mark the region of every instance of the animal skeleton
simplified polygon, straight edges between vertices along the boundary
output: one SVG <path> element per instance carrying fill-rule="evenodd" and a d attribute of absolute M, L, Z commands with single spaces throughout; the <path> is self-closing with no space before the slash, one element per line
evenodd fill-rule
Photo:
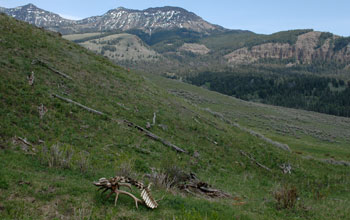
<path fill-rule="evenodd" d="M 115 201 L 115 207 L 117 202 L 119 194 L 124 194 L 129 196 L 134 199 L 136 207 L 137 209 L 138 207 L 138 203 L 143 204 L 144 204 L 149 208 L 154 209 L 158 207 L 157 200 L 153 199 L 150 193 L 150 188 L 151 184 L 149 184 L 146 188 L 143 183 L 139 182 L 127 177 L 119 176 L 118 176 L 108 179 L 104 178 L 100 178 L 98 182 L 94 182 L 93 184 L 99 188 L 98 190 L 104 189 L 103 193 L 109 190 L 111 190 L 111 191 L 107 196 L 108 199 L 114 192 L 116 194 Z M 132 194 L 126 191 L 120 190 L 121 186 L 128 187 L 130 190 L 132 185 L 138 188 L 141 192 L 141 196 L 142 200 L 139 199 Z"/>

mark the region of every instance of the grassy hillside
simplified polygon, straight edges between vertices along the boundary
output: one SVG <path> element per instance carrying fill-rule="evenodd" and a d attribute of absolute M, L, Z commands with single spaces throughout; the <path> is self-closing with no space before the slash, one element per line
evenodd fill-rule
<path fill-rule="evenodd" d="M 118 67 L 108 60 L 53 34 L 0 14 L 0 161 L 0 219 L 216 219 L 344 219 L 349 211 L 349 167 L 332 165 L 284 151 L 249 133 L 231 125 L 211 113 L 169 93 L 141 76 Z M 150 181 L 143 175 L 151 172 L 152 167 L 169 174 L 171 170 L 181 170 L 186 173 L 193 172 L 202 180 L 232 195 L 232 199 L 209 199 L 202 195 L 192 195 L 174 188 L 166 189 L 161 183 L 153 187 L 152 194 L 157 198 L 165 196 L 156 210 L 150 210 L 142 206 L 137 210 L 129 197 L 121 195 L 115 208 L 113 198 L 104 199 L 91 183 L 101 177 L 110 177 L 120 173 L 128 174 L 146 183 Z M 163 144 L 148 137 L 138 130 L 123 123 L 123 119 L 145 127 L 148 122 L 152 123 L 153 114 L 156 113 L 156 123 L 148 130 L 187 151 L 179 154 Z M 53 94 L 68 98 L 106 114 L 102 116 L 91 113 L 80 107 L 55 98 Z M 277 199 L 283 194 L 283 190 L 298 193 L 291 200 L 298 199 L 285 209 L 282 200 L 278 203 Z M 240 150 L 250 154 L 258 163 L 268 167 L 271 171 L 262 168 L 241 154 Z M 292 167 L 292 174 L 283 174 L 279 166 L 289 162 Z M 65 79 L 57 71 L 71 77 Z M 34 84 L 29 84 L 34 72 Z M 39 63 L 32 60 L 42 60 L 45 65 Z"/>
<path fill-rule="evenodd" d="M 350 128 L 350 119 L 345 117 L 338 117 L 314 112 L 281 107 L 262 104 L 252 102 L 248 102 L 215 92 L 199 87 L 153 75 L 146 74 L 156 84 L 166 89 L 171 93 L 179 97 L 185 98 L 189 102 L 201 108 L 219 113 L 228 120 L 235 122 L 244 127 L 258 132 L 275 141 L 287 144 L 291 148 L 294 153 L 299 154 L 305 157 L 315 157 L 321 159 L 350 160 L 350 135 L 348 131 Z"/>
<path fill-rule="evenodd" d="M 89 39 L 93 38 L 92 39 L 100 38 L 102 34 L 100 32 L 96 32 L 94 33 L 90 33 L 78 34 L 64 35 L 63 38 L 64 38 L 71 41 L 76 41 Z"/>
<path fill-rule="evenodd" d="M 155 62 L 162 56 L 154 51 L 139 38 L 137 36 L 125 33 L 113 33 L 107 32 L 105 33 L 89 33 L 68 35 L 64 35 L 63 38 L 78 43 L 84 47 L 97 53 L 106 56 L 115 62 L 122 63 L 126 61 L 131 63 L 135 62 L 144 61 L 150 61 Z"/>

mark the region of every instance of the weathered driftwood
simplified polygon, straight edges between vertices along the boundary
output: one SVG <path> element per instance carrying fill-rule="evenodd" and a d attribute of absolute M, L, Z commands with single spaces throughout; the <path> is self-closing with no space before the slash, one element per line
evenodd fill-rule
<path fill-rule="evenodd" d="M 121 122 L 122 123 L 126 124 L 127 126 L 135 128 L 144 133 L 148 136 L 148 137 L 160 142 L 164 145 L 172 148 L 178 152 L 184 153 L 188 153 L 186 151 L 171 143 L 166 140 L 165 140 L 154 134 L 144 128 L 125 119 L 122 120 L 118 119 L 114 119 L 110 117 L 109 116 L 110 119 L 119 123 Z M 88 107 L 72 100 L 67 98 L 65 98 L 56 94 L 52 94 L 52 96 L 72 104 L 76 105 L 92 113 L 100 115 L 107 116 L 108 118 L 108 115 L 104 113 Z"/>
<path fill-rule="evenodd" d="M 247 153 L 241 150 L 240 149 L 240 153 L 244 156 L 251 160 L 252 161 L 257 165 L 262 168 L 268 170 L 270 173 L 271 171 L 271 169 L 262 164 L 258 162 L 252 157 Z"/>
<path fill-rule="evenodd" d="M 33 66 L 35 64 L 40 64 L 40 65 L 45 67 L 52 71 L 53 72 L 65 78 L 72 80 L 72 78 L 68 75 L 55 69 L 51 67 L 50 66 L 47 62 L 37 59 L 35 60 L 32 61 Z"/>

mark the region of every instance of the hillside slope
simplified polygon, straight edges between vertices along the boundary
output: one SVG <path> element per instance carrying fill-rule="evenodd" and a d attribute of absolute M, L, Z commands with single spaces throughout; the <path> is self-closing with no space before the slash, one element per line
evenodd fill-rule
<path fill-rule="evenodd" d="M 13 19 L 0 14 L 0 161 L 0 219 L 52 219 L 57 218 L 86 219 L 230 219 L 234 218 L 247 219 L 344 219 L 349 211 L 349 185 L 348 167 L 330 164 L 308 159 L 280 149 L 269 143 L 227 123 L 214 115 L 168 93 L 141 76 L 118 67 L 108 60 L 62 38 L 58 35 Z M 143 175 L 151 172 L 152 168 L 162 170 L 169 175 L 173 171 L 194 172 L 200 179 L 232 195 L 231 199 L 209 199 L 202 195 L 195 196 L 174 188 L 167 189 L 163 184 L 156 184 L 151 193 L 157 198 L 164 197 L 157 209 L 152 211 L 142 206 L 137 210 L 129 197 L 121 195 L 115 208 L 113 198 L 107 199 L 99 194 L 91 183 L 101 177 L 110 177 L 120 173 L 127 174 L 146 182 L 151 181 Z M 129 122 L 145 127 L 148 122 L 152 125 L 154 115 L 158 116 L 149 131 L 184 149 L 188 153 L 178 153 L 163 143 L 150 138 Z M 285 207 L 275 199 L 282 193 L 282 189 L 296 191 L 292 204 Z M 56 97 L 64 97 L 104 113 L 104 115 L 95 114 Z M 283 174 L 280 166 L 289 163 L 292 167 L 292 174 Z M 252 155 L 256 163 L 246 157 L 241 152 Z M 262 164 L 271 170 L 267 170 L 256 164 Z"/>
<path fill-rule="evenodd" d="M 125 60 L 130 61 L 151 61 L 155 62 L 162 56 L 154 51 L 147 45 L 142 42 L 137 36 L 125 33 L 120 34 L 116 34 L 110 35 L 103 37 L 97 39 L 84 41 L 80 45 L 99 54 L 106 56 L 112 60 L 116 62 L 125 61 Z M 75 37 L 78 35 L 66 35 L 65 38 L 68 39 L 71 37 Z"/>
<path fill-rule="evenodd" d="M 339 161 L 344 160 L 350 160 L 350 154 L 348 153 L 350 148 L 350 119 L 345 117 L 338 117 L 305 110 L 287 108 L 251 102 L 246 101 L 212 91 L 175 80 L 168 79 L 150 74 L 146 75 L 157 85 L 166 89 L 172 94 L 184 98 L 189 102 L 197 106 L 210 112 L 216 112 L 226 119 L 239 124 L 241 126 L 252 130 L 281 143 L 287 144 L 293 151 L 306 157 L 313 157 L 325 160 L 334 159 Z"/>

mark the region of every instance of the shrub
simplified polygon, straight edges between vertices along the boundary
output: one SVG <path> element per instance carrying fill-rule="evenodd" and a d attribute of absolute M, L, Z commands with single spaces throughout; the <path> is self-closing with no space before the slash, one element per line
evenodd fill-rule
<path fill-rule="evenodd" d="M 172 166 L 159 170 L 153 168 L 151 173 L 146 175 L 154 185 L 160 188 L 165 188 L 167 191 L 168 189 L 177 187 L 182 183 L 188 180 L 189 176 L 183 170 L 176 166 Z"/>
<path fill-rule="evenodd" d="M 72 158 L 74 153 L 72 149 L 68 147 L 61 147 L 59 143 L 57 143 L 48 148 L 49 147 L 44 146 L 41 151 L 40 158 L 43 163 L 48 165 L 49 167 L 68 168 L 66 169 L 71 168 L 72 164 Z"/>
<path fill-rule="evenodd" d="M 85 151 L 83 151 L 79 153 L 77 158 L 76 160 L 76 164 L 80 171 L 80 172 L 85 173 L 87 172 L 90 166 L 89 167 L 90 156 L 89 152 Z"/>
<path fill-rule="evenodd" d="M 285 185 L 284 186 L 272 193 L 277 203 L 277 209 L 291 209 L 295 207 L 297 201 L 298 195 L 297 190 L 295 186 L 291 186 Z"/>

